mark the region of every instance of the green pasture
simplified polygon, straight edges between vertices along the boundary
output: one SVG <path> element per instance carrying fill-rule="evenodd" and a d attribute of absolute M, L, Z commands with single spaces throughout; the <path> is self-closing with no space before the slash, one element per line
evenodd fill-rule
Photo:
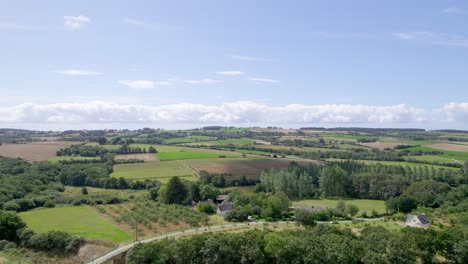
<path fill-rule="evenodd" d="M 38 209 L 17 214 L 27 223 L 28 227 L 39 233 L 43 233 L 51 230 L 64 231 L 74 235 L 96 240 L 104 240 L 119 243 L 131 240 L 132 236 L 130 234 L 116 226 L 97 212 L 95 208 L 88 206 L 69 206 L 65 207 L 61 207 L 45 209 Z"/>
<path fill-rule="evenodd" d="M 163 142 L 166 144 L 175 144 L 190 143 L 206 141 L 212 140 L 215 138 L 208 136 L 186 136 L 188 137 L 184 137 L 165 139 Z"/>
<path fill-rule="evenodd" d="M 126 179 L 142 180 L 147 179 L 154 179 L 165 183 L 172 177 L 176 176 L 180 177 L 184 179 L 193 181 L 197 180 L 192 170 L 181 162 L 176 160 L 172 161 L 158 161 L 141 163 L 123 164 L 119 164 L 114 166 L 114 171 L 111 175 L 111 177 L 122 177 Z"/>

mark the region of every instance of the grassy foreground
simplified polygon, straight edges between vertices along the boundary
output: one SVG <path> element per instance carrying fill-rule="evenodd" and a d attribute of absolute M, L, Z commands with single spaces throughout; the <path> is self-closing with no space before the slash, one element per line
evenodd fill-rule
<path fill-rule="evenodd" d="M 27 223 L 28 227 L 39 233 L 41 233 L 53 230 L 69 232 L 71 234 L 91 239 L 108 241 L 118 243 L 131 240 L 133 238 L 130 234 L 114 225 L 109 221 L 98 213 L 95 208 L 88 206 L 69 206 L 46 209 L 39 209 L 17 214 Z"/>

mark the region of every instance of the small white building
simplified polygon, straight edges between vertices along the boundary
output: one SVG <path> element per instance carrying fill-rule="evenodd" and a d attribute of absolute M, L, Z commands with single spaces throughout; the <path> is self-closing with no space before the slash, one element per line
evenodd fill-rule
<path fill-rule="evenodd" d="M 421 215 L 408 215 L 406 221 L 406 226 L 408 226 L 420 228 L 428 228 L 430 225 L 430 221 L 428 217 L 424 214 L 419 214 Z"/>

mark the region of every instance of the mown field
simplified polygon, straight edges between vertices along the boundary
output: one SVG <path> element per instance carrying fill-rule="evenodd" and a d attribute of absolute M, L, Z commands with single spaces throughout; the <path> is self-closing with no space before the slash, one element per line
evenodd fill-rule
<path fill-rule="evenodd" d="M 51 158 L 55 157 L 58 150 L 67 148 L 73 145 L 81 144 L 81 142 L 65 141 L 49 141 L 45 142 L 38 142 L 23 144 L 8 144 L 0 145 L 0 156 L 15 158 L 21 158 L 30 161 L 46 161 Z"/>
<path fill-rule="evenodd" d="M 142 180 L 145 179 L 155 179 L 162 182 L 162 183 L 166 183 L 171 177 L 177 176 L 184 179 L 192 181 L 198 180 L 197 179 L 192 170 L 185 165 L 180 161 L 175 160 L 173 161 L 159 161 L 140 163 L 124 164 L 114 165 L 114 171 L 111 175 L 111 177 L 122 177 L 126 179 Z"/>
<path fill-rule="evenodd" d="M 382 214 L 386 212 L 385 206 L 385 202 L 380 200 L 358 199 L 342 199 L 347 204 L 351 204 L 356 205 L 359 209 L 358 216 L 364 212 L 366 212 L 369 216 L 371 213 L 373 209 L 380 214 Z M 309 200 L 303 200 L 294 202 L 293 204 L 296 205 L 315 206 L 325 208 L 335 208 L 337 203 L 339 199 L 313 199 Z"/>
<path fill-rule="evenodd" d="M 65 231 L 71 234 L 91 239 L 108 241 L 116 243 L 119 243 L 131 240 L 132 236 L 126 231 L 118 227 L 97 212 L 96 208 L 88 206 L 69 206 L 46 209 L 38 209 L 17 214 L 27 223 L 28 227 L 39 233 L 47 232 L 52 230 Z"/>

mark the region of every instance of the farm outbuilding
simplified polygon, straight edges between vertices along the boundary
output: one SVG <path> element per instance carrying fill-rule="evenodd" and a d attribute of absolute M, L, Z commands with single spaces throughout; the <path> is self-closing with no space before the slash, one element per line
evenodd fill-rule
<path fill-rule="evenodd" d="M 406 221 L 406 226 L 408 226 L 420 228 L 428 228 L 430 225 L 430 221 L 428 217 L 424 214 L 419 214 L 421 215 L 408 215 Z"/>

